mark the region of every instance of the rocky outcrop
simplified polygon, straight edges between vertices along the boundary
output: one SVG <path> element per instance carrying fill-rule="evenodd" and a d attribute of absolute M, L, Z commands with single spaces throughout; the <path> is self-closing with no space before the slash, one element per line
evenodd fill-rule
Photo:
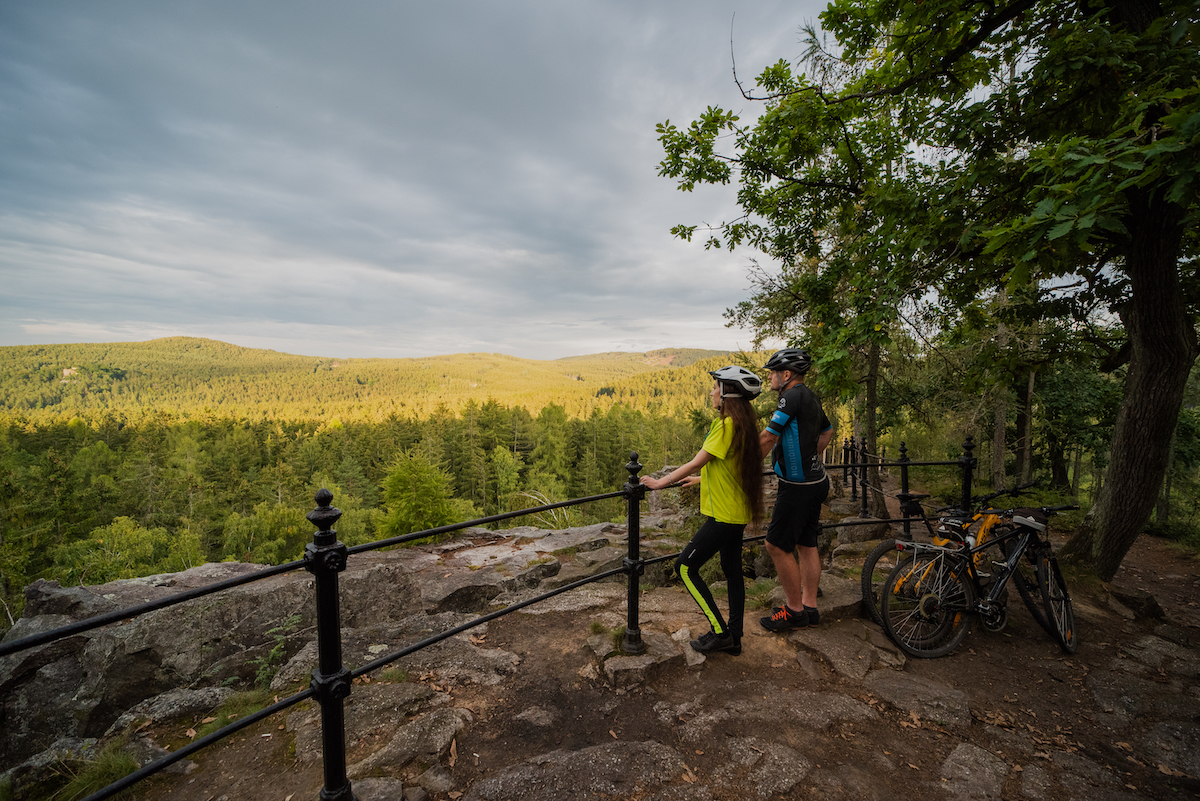
<path fill-rule="evenodd" d="M 171 691 L 195 691 L 219 704 L 213 688 L 250 684 L 274 673 L 273 689 L 305 687 L 316 661 L 313 577 L 298 570 L 225 590 L 0 659 L 0 749 L 10 766 L 66 738 L 96 738 L 109 731 L 122 716 L 137 715 L 143 703 Z M 496 598 L 540 592 L 621 562 L 625 549 L 623 526 L 603 524 L 551 532 L 527 527 L 498 531 L 471 528 L 454 540 L 420 547 L 355 556 L 339 578 L 344 663 L 351 669 L 464 622 L 489 609 Z M 63 587 L 52 581 L 39 581 L 27 587 L 25 614 L 4 638 L 9 642 L 112 611 L 124 609 L 264 570 L 260 565 L 220 562 L 185 571 L 88 587 Z M 516 657 L 499 650 L 476 647 L 466 634 L 413 654 L 406 663 L 413 669 L 436 674 L 443 683 L 470 682 L 492 685 L 516 669 Z"/>

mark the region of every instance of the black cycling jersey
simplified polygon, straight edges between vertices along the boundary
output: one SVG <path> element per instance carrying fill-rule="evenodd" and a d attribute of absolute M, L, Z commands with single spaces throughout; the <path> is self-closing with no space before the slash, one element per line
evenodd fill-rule
<path fill-rule="evenodd" d="M 780 394 L 778 406 L 766 428 L 769 432 L 779 438 L 772 452 L 775 473 L 783 480 L 795 483 L 808 483 L 818 481 L 825 477 L 824 466 L 817 445 L 819 436 L 832 427 L 815 393 L 803 384 L 798 384 Z"/>

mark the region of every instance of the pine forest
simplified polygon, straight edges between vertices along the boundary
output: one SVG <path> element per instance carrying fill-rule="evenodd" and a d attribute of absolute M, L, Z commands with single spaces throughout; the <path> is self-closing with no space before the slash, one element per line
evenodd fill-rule
<path fill-rule="evenodd" d="M 0 347 L 0 571 L 5 629 L 21 614 L 23 586 L 40 577 L 74 585 L 180 570 L 208 561 L 235 560 L 275 564 L 299 558 L 313 531 L 305 519 L 318 488 L 330 488 L 343 515 L 338 525 L 339 538 L 351 545 L 492 514 L 620 489 L 632 450 L 652 470 L 691 458 L 708 426 L 708 371 L 747 356 L 692 350 L 605 354 L 538 362 L 494 354 L 467 354 L 421 359 L 319 359 L 244 348 L 210 340 L 174 338 L 137 343 Z M 558 512 L 533 522 L 549 528 L 622 518 L 623 506 L 616 500 Z"/>

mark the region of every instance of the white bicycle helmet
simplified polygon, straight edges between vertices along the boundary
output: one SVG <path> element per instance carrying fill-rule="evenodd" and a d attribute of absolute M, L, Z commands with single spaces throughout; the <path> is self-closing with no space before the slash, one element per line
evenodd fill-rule
<path fill-rule="evenodd" d="M 722 390 L 721 398 L 732 397 L 741 397 L 748 400 L 756 397 L 762 392 L 762 380 L 752 372 L 740 366 L 730 365 L 708 373 L 720 383 Z"/>

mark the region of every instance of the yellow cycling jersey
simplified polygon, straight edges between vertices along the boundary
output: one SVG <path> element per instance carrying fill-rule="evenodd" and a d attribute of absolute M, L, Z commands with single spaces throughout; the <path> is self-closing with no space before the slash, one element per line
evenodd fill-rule
<path fill-rule="evenodd" d="M 719 418 L 714 421 L 702 448 L 716 458 L 703 466 L 701 472 L 701 513 L 722 523 L 745 524 L 752 522 L 752 513 L 749 504 L 740 482 L 740 465 L 732 458 L 727 458 L 732 445 L 734 433 L 733 421 L 729 418 Z"/>

